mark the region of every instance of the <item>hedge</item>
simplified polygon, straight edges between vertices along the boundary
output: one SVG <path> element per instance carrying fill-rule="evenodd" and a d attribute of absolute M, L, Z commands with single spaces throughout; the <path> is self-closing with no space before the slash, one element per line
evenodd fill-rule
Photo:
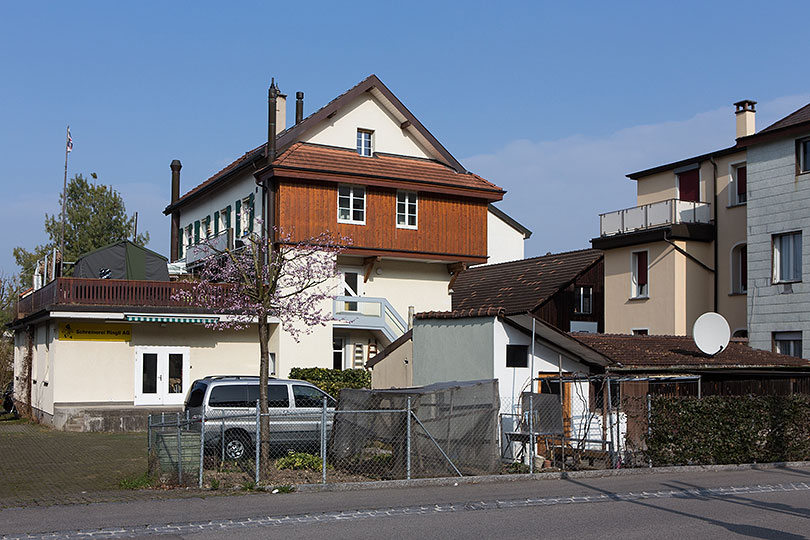
<path fill-rule="evenodd" d="M 339 398 L 341 388 L 371 388 L 371 377 L 370 373 L 364 369 L 355 369 L 341 370 L 322 368 L 292 368 L 290 372 L 290 378 L 308 381 L 334 397 Z"/>
<path fill-rule="evenodd" d="M 654 465 L 697 465 L 810 460 L 810 396 L 804 395 L 786 396 L 710 396 L 699 399 L 692 397 L 653 397 L 651 401 L 650 420 L 650 432 L 646 438 L 647 456 Z"/>

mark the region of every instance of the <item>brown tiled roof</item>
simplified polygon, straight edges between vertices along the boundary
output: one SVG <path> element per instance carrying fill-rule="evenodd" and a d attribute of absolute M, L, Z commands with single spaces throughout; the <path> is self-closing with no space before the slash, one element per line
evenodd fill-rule
<path fill-rule="evenodd" d="M 762 134 L 790 127 L 810 121 L 810 103 L 758 132 L 757 134 Z"/>
<path fill-rule="evenodd" d="M 383 154 L 376 154 L 372 157 L 364 157 L 350 149 L 298 142 L 294 144 L 277 158 L 273 164 L 278 176 L 284 176 L 284 169 L 346 175 L 405 181 L 496 192 L 502 192 L 501 188 L 479 176 L 472 173 L 460 173 L 443 164 L 433 160 Z"/>
<path fill-rule="evenodd" d="M 502 308 L 507 315 L 522 313 L 529 311 L 541 304 L 603 257 L 601 250 L 586 249 L 555 254 L 509 262 L 472 268 L 461 273 L 453 285 L 452 305 L 453 311 L 485 308 Z"/>
<path fill-rule="evenodd" d="M 614 361 L 619 362 L 627 369 L 651 369 L 656 370 L 703 369 L 801 368 L 810 370 L 810 361 L 794 357 L 751 348 L 744 339 L 733 339 L 725 350 L 713 357 L 707 355 L 700 351 L 694 343 L 692 338 L 687 336 L 646 336 L 603 334 L 570 333 L 571 336 Z"/>
<path fill-rule="evenodd" d="M 414 315 L 415 319 L 455 319 L 473 317 L 496 317 L 504 315 L 504 310 L 499 308 L 493 308 L 468 309 L 464 309 L 449 311 L 437 311 L 421 312 Z"/>

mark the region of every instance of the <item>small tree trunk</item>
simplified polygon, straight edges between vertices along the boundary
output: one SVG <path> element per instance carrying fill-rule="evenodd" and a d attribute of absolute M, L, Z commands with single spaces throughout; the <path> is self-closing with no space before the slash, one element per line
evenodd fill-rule
<path fill-rule="evenodd" d="M 270 423 L 268 401 L 269 357 L 269 336 L 270 338 L 269 326 L 266 312 L 259 315 L 258 327 L 260 350 L 260 371 L 259 375 L 260 397 L 260 410 L 261 414 L 260 423 L 260 465 L 261 473 L 260 480 L 265 484 L 269 478 L 270 452 Z"/>

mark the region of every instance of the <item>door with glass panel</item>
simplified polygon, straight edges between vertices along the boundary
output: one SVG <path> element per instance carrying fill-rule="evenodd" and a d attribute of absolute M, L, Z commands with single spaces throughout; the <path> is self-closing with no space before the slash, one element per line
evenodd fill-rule
<path fill-rule="evenodd" d="M 189 386 L 189 348 L 179 347 L 136 347 L 135 362 L 135 392 L 134 401 L 135 405 L 182 405 L 184 398 Z"/>
<path fill-rule="evenodd" d="M 357 269 L 342 268 L 340 272 L 342 289 L 341 296 L 352 297 L 358 297 L 362 296 L 363 275 L 361 270 Z M 343 311 L 348 312 L 355 312 L 359 311 L 359 307 L 358 302 L 347 301 L 343 303 Z"/>

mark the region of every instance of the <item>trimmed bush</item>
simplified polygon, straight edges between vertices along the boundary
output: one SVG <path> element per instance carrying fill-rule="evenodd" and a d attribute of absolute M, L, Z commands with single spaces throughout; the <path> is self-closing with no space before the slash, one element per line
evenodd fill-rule
<path fill-rule="evenodd" d="M 302 380 L 309 382 L 337 399 L 338 400 L 341 388 L 371 388 L 371 377 L 370 373 L 364 369 L 357 369 L 339 370 L 323 368 L 292 368 L 290 372 L 290 378 Z"/>
<path fill-rule="evenodd" d="M 288 454 L 276 460 L 276 466 L 278 469 L 305 470 L 322 471 L 322 462 L 320 457 L 308 453 L 289 451 Z"/>
<path fill-rule="evenodd" d="M 712 396 L 699 399 L 692 397 L 653 397 L 651 401 L 650 423 L 651 431 L 647 438 L 647 455 L 655 465 L 697 465 L 810 460 L 810 396 L 804 395 L 787 396 Z"/>

